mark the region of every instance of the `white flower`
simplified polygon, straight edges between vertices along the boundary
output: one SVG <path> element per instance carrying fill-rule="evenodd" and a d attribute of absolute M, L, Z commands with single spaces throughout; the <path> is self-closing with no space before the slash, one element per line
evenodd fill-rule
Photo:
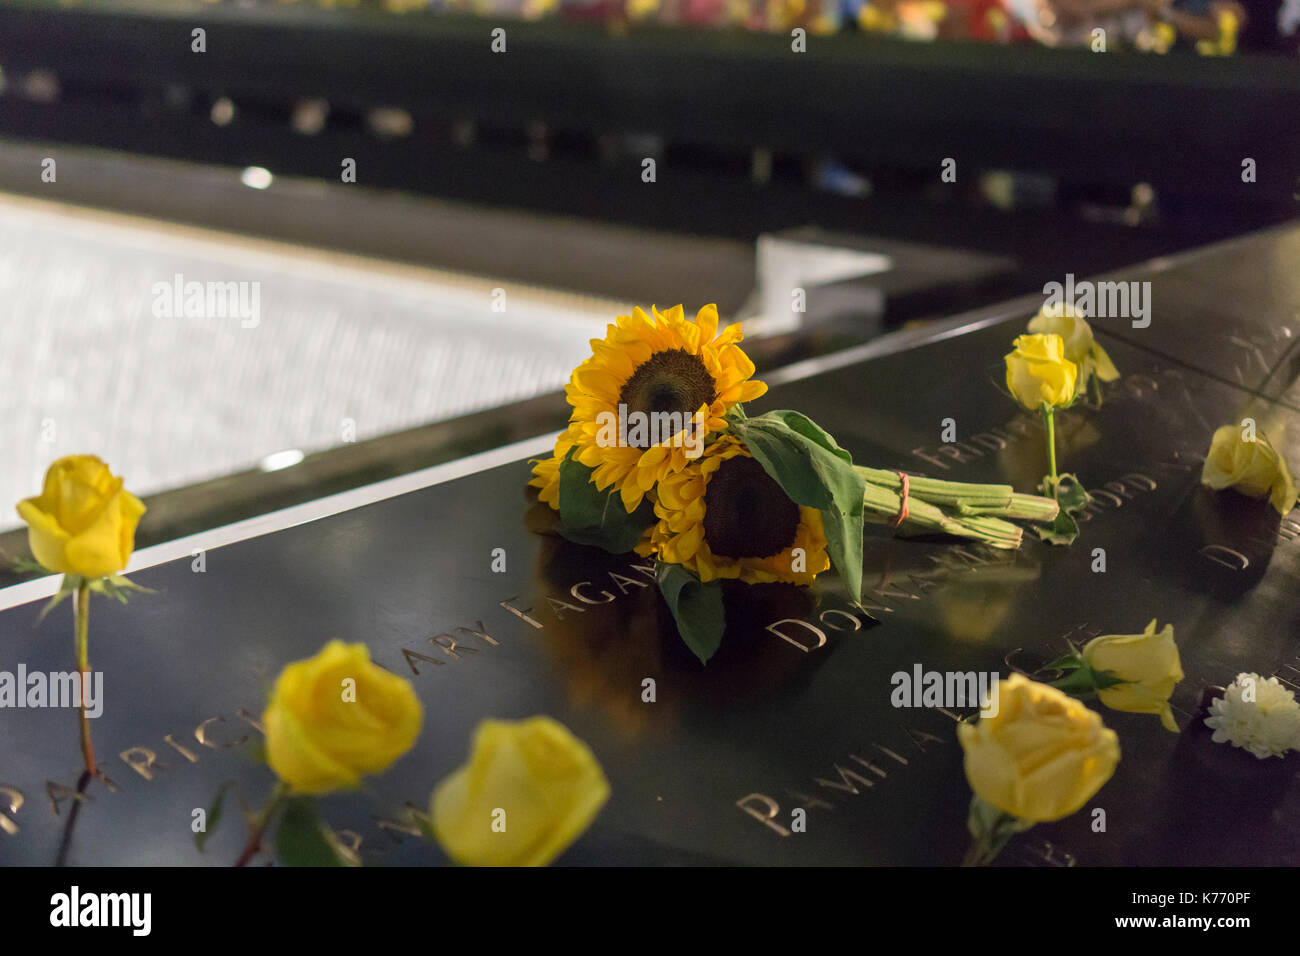
<path fill-rule="evenodd" d="M 1247 749 L 1261 760 L 1270 756 L 1283 757 L 1289 749 L 1300 750 L 1300 706 L 1293 693 L 1281 685 L 1276 678 L 1264 679 L 1253 673 L 1242 673 L 1226 689 L 1224 697 L 1215 698 L 1211 703 L 1205 724 L 1214 730 L 1213 741 L 1217 743 L 1228 742 L 1237 747 Z M 1253 700 L 1243 699 L 1243 694 L 1253 686 Z"/>

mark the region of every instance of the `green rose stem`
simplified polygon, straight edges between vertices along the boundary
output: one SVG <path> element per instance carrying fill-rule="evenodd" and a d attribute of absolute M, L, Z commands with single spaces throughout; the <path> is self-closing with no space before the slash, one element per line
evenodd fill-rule
<path fill-rule="evenodd" d="M 1053 406 L 1044 403 L 1043 408 L 1046 430 L 1046 441 L 1049 459 L 1049 488 L 1054 491 L 1058 481 L 1055 445 L 1054 412 Z"/>
<path fill-rule="evenodd" d="M 234 867 L 245 867 L 261 847 L 261 842 L 274 811 L 289 793 L 289 785 L 283 781 L 278 781 L 269 800 L 262 810 L 251 818 L 249 835 L 242 852 Z"/>
<path fill-rule="evenodd" d="M 973 841 L 961 863 L 961 867 L 982 867 L 990 865 L 1008 841 L 1010 834 L 996 842 L 992 837 L 982 837 Z"/>
<path fill-rule="evenodd" d="M 1030 828 L 1034 825 L 1032 821 L 1024 820 L 1002 811 L 973 795 L 968 820 L 968 828 L 974 838 L 962 862 L 962 867 L 982 867 L 990 865 L 1014 835 Z"/>
<path fill-rule="evenodd" d="M 997 548 L 1017 549 L 1022 541 L 1023 529 L 1003 518 L 1050 521 L 1059 514 L 1059 505 L 1053 499 L 1017 493 L 1008 485 L 960 483 L 909 475 L 908 515 L 901 526 L 911 533 L 934 532 L 975 539 Z M 857 473 L 865 479 L 864 500 L 864 520 L 879 524 L 893 524 L 900 511 L 902 479 L 897 472 L 854 465 Z"/>
<path fill-rule="evenodd" d="M 86 696 L 91 677 L 88 656 L 88 638 L 90 591 L 90 582 L 84 579 L 77 586 L 74 597 L 75 613 L 75 633 L 77 664 L 81 673 L 80 728 L 81 746 L 86 772 L 92 776 L 97 776 L 97 771 L 86 708 Z"/>

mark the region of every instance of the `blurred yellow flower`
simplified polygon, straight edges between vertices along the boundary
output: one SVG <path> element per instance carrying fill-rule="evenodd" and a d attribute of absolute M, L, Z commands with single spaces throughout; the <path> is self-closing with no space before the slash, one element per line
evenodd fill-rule
<path fill-rule="evenodd" d="M 469 762 L 440 783 L 432 795 L 430 810 L 434 834 L 447 854 L 459 864 L 481 866 L 545 866 L 562 853 L 588 828 L 609 796 L 609 784 L 592 751 L 562 725 L 549 717 L 539 716 L 517 722 L 485 720 L 476 728 Z"/>
<path fill-rule="evenodd" d="M 372 663 L 366 646 L 332 640 L 314 657 L 289 664 L 279 675 L 263 718 L 268 761 L 275 773 L 298 793 L 321 794 L 358 787 L 363 776 L 381 772 L 412 748 L 422 725 L 422 708 L 410 682 Z"/>
<path fill-rule="evenodd" d="M 958 725 L 958 738 L 964 752 L 965 772 L 973 791 L 985 802 L 1020 819 L 1036 822 L 1056 821 L 1077 811 L 1111 778 L 1120 756 L 1116 733 L 1103 726 L 1100 716 L 1063 692 L 1015 673 L 998 684 L 996 715 Z"/>

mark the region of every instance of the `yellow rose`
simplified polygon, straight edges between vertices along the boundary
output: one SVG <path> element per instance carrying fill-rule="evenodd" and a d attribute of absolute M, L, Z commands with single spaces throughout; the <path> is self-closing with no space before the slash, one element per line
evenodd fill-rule
<path fill-rule="evenodd" d="M 46 473 L 42 495 L 19 502 L 16 510 L 29 527 L 29 544 L 36 561 L 53 572 L 97 578 L 113 575 L 126 567 L 134 548 L 134 535 L 140 518 L 146 509 L 136 497 L 124 489 L 122 479 L 113 476 L 106 464 L 94 455 L 74 455 L 55 460 Z"/>
<path fill-rule="evenodd" d="M 1005 356 L 1007 385 L 1013 397 L 1029 411 L 1038 411 L 1045 402 L 1054 407 L 1067 404 L 1074 399 L 1078 374 L 1078 367 L 1064 356 L 1064 342 L 1058 334 L 1019 335 L 1014 342 L 1014 351 Z"/>
<path fill-rule="evenodd" d="M 543 866 L 559 855 L 590 825 L 609 796 L 609 786 L 602 769 L 589 748 L 555 720 L 540 715 L 520 722 L 485 720 L 476 729 L 470 761 L 439 784 L 430 800 L 433 830 L 444 850 L 459 864 L 484 866 Z"/>
<path fill-rule="evenodd" d="M 1297 487 L 1287 463 L 1262 432 L 1253 432 L 1253 440 L 1246 438 L 1246 429 L 1232 424 L 1216 429 L 1202 472 L 1201 482 L 1216 491 L 1230 487 L 1250 497 L 1269 497 L 1273 506 L 1284 516 L 1292 509 L 1297 497 Z"/>
<path fill-rule="evenodd" d="M 1059 690 L 1016 674 L 998 683 L 996 715 L 958 726 L 958 739 L 964 751 L 965 772 L 973 791 L 985 802 L 1006 813 L 1033 822 L 1055 821 L 1075 812 L 1109 780 L 1120 757 L 1116 733 L 1104 727 L 1099 715 Z"/>
<path fill-rule="evenodd" d="M 358 787 L 362 776 L 383 771 L 413 746 L 422 725 L 422 707 L 409 681 L 371 663 L 367 646 L 332 640 L 316 656 L 287 665 L 278 677 L 263 718 L 268 762 L 276 774 L 300 794 L 319 794 Z"/>
<path fill-rule="evenodd" d="M 1029 323 L 1028 328 L 1029 333 L 1058 335 L 1062 338 L 1065 358 L 1074 363 L 1078 368 L 1076 394 L 1084 393 L 1089 379 L 1094 374 L 1101 380 L 1107 382 L 1117 379 L 1119 374 L 1108 354 L 1095 340 L 1090 325 L 1070 304 L 1063 302 L 1052 306 L 1045 305 Z"/>
<path fill-rule="evenodd" d="M 1168 702 L 1175 686 L 1184 676 L 1171 624 L 1157 633 L 1154 618 L 1142 634 L 1098 636 L 1082 649 L 1082 657 L 1093 671 L 1110 671 L 1125 683 L 1099 690 L 1099 698 L 1106 707 L 1123 712 L 1160 715 L 1163 726 L 1176 733 L 1178 729 Z"/>

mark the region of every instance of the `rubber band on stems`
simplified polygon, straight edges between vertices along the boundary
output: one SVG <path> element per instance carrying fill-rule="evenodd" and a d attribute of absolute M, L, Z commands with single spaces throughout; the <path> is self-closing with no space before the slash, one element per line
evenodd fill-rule
<path fill-rule="evenodd" d="M 900 498 L 900 509 L 897 515 L 892 522 L 892 527 L 899 527 L 907 518 L 909 514 L 909 476 L 902 472 L 898 472 L 901 481 Z"/>

